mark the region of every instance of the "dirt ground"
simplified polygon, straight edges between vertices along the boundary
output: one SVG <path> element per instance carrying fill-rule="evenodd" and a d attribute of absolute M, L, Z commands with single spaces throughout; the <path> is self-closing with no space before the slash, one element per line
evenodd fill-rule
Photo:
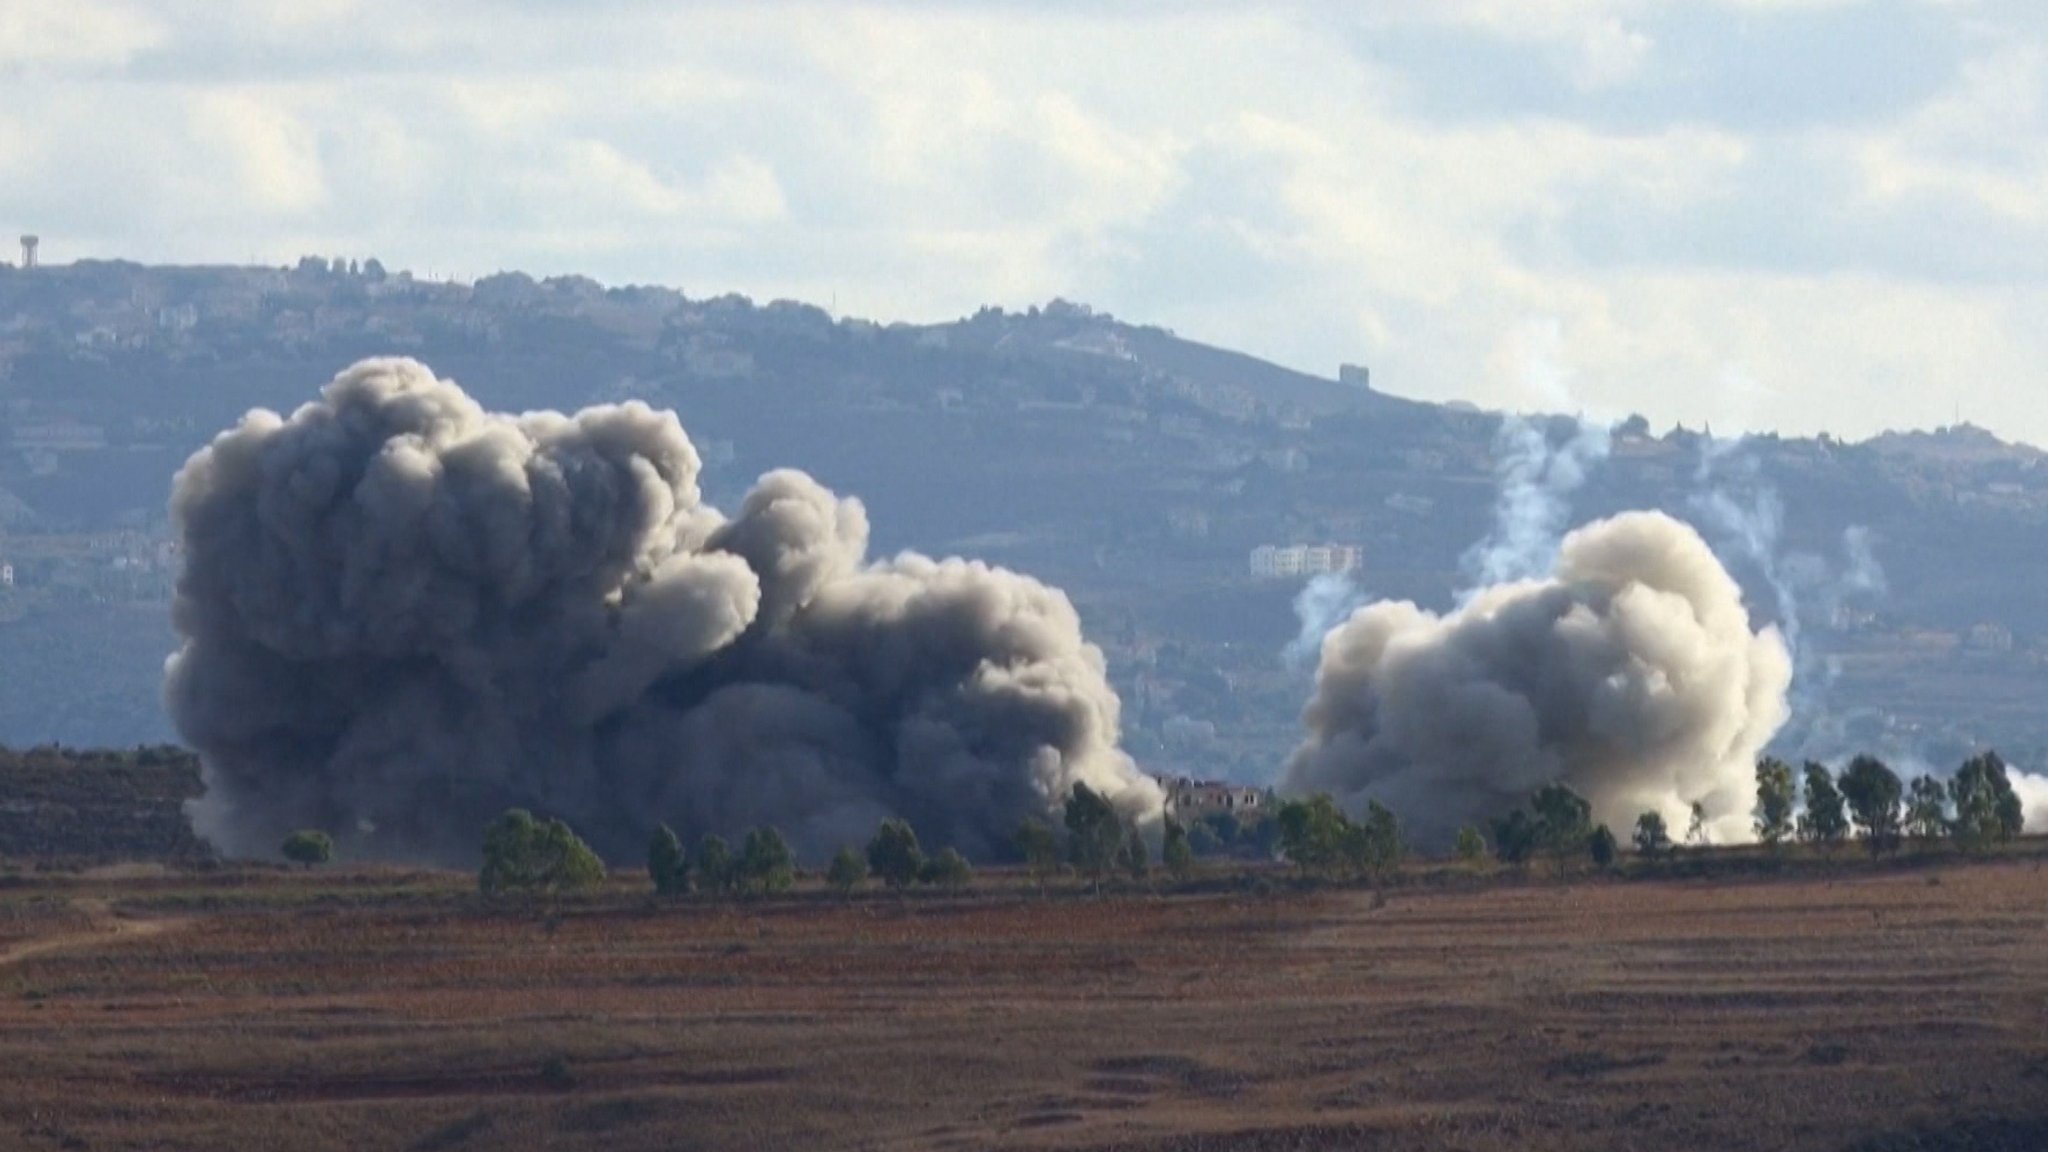
<path fill-rule="evenodd" d="M 6 1149 L 950 1149 L 1854 1149 L 2048 1150 L 2048 873 L 2030 860 L 1787 879 L 1540 882 L 1368 891 L 1030 897 L 1014 888 L 976 896 L 653 906 L 623 884 L 595 902 L 515 915 L 483 909 L 459 877 L 179 875 L 18 879 L 0 891 L 0 1140 Z"/>

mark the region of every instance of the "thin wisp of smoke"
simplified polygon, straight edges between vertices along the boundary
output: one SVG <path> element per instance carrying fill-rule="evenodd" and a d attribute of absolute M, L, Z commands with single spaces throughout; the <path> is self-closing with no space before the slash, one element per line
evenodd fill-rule
<path fill-rule="evenodd" d="M 1563 780 L 1591 800 L 1596 818 L 1621 828 L 1649 809 L 1682 827 L 1692 803 L 1700 803 L 1717 840 L 1747 837 L 1754 760 L 1784 721 L 1792 665 L 1776 629 L 1753 630 L 1738 588 L 1694 529 L 1661 513 L 1635 512 L 1588 524 L 1564 538 L 1553 570 L 1540 578 L 1482 587 L 1445 616 L 1403 602 L 1378 602 L 1362 609 L 1325 638 L 1314 693 L 1302 717 L 1308 733 L 1285 767 L 1283 792 L 1331 792 L 1349 809 L 1377 799 L 1401 813 L 1420 842 L 1442 844 L 1461 826 L 1502 812 L 1548 781 Z"/>
<path fill-rule="evenodd" d="M 928 840 L 983 857 L 1000 849 L 1021 816 L 1049 812 L 1083 780 L 1141 821 L 1157 818 L 1161 793 L 1118 747 L 1119 703 L 1067 597 L 1033 579 L 976 562 L 909 555 L 869 562 L 865 508 L 793 470 L 763 475 L 730 520 L 700 501 L 698 457 L 675 414 L 636 403 L 514 416 L 492 413 L 415 361 L 360 362 L 289 417 L 256 410 L 195 455 L 176 477 L 170 506 L 185 558 L 172 615 L 184 644 L 167 664 L 166 699 L 177 728 L 203 756 L 206 792 L 193 811 L 197 830 L 231 854 L 269 853 L 290 829 L 325 828 L 354 856 L 467 863 L 486 820 L 513 805 L 563 817 L 612 858 L 636 855 L 658 821 L 690 835 L 774 824 L 811 857 L 865 838 L 883 816 L 905 816 Z"/>

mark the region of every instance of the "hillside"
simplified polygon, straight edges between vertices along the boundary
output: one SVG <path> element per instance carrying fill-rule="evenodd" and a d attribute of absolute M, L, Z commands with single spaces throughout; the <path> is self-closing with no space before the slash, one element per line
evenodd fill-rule
<path fill-rule="evenodd" d="M 0 742 L 134 743 L 169 738 L 155 692 L 170 637 L 164 614 L 175 563 L 163 511 L 170 475 L 193 449 L 253 405 L 290 409 L 352 359 L 385 352 L 418 356 L 495 407 L 568 407 L 632 397 L 677 409 L 704 458 L 710 499 L 727 505 L 764 469 L 795 465 L 868 502 L 878 551 L 964 552 L 1024 569 L 1066 587 L 1109 656 L 1133 750 L 1154 769 L 1263 779 L 1292 745 L 1304 682 L 1280 664 L 1300 580 L 1254 579 L 1247 558 L 1256 546 L 1330 542 L 1361 545 L 1369 591 L 1445 606 L 1460 583 L 1459 556 L 1487 530 L 1495 497 L 1494 415 L 1404 400 L 1351 382 L 1302 374 L 1063 302 L 923 327 L 834 317 L 813 306 L 505 274 L 467 286 L 310 259 L 293 268 L 158 268 L 112 262 L 0 271 L 0 560 L 14 575 L 0 590 L 0 651 L 8 658 Z M 1801 624 L 1805 678 L 1801 735 L 1815 749 L 1848 742 L 1946 762 L 1987 741 L 2024 765 L 2048 758 L 2048 721 L 2035 714 L 2048 655 L 2048 587 L 2036 581 L 2048 492 L 2040 453 L 1968 427 L 1880 437 L 1864 444 L 1760 437 L 1706 465 L 1706 442 L 1691 432 L 1630 425 L 1574 502 L 1574 520 L 1628 507 L 1659 507 L 1698 522 L 1728 558 L 1760 616 L 1779 616 L 1784 586 Z M 1716 490 L 1746 509 L 1783 514 L 1766 563 L 1748 557 L 1702 504 Z M 1885 581 L 1852 580 L 1843 531 L 1859 526 Z"/>

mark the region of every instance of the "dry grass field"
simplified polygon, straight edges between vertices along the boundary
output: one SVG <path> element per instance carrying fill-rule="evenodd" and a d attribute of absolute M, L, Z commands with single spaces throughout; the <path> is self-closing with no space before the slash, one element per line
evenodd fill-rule
<path fill-rule="evenodd" d="M 595 901 L 517 915 L 482 909 L 461 877 L 398 874 L 18 877 L 0 889 L 0 1140 L 6 1149 L 608 1149 L 1470 1149 L 2048 1149 L 2048 872 L 2029 859 L 1775 879 L 1485 884 L 1354 891 L 1031 897 L 1013 888 L 952 898 L 796 899 L 654 908 L 623 881 Z"/>

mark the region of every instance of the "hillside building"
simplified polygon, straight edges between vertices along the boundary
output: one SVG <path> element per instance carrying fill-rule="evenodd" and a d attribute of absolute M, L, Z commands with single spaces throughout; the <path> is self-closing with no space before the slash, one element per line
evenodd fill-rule
<path fill-rule="evenodd" d="M 1251 551 L 1249 561 L 1251 575 L 1257 579 L 1285 578 L 1336 573 L 1350 573 L 1362 570 L 1363 564 L 1362 548 L 1357 545 L 1326 543 L 1311 545 L 1302 544 L 1286 546 L 1263 545 Z"/>

